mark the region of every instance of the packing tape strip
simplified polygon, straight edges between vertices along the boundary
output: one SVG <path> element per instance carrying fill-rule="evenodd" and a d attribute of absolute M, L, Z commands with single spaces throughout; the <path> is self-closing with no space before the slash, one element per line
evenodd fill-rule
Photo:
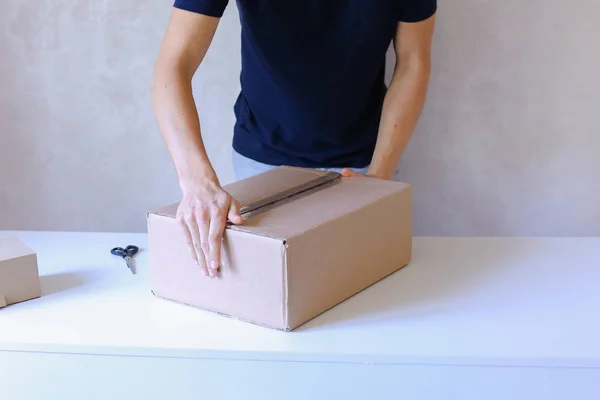
<path fill-rule="evenodd" d="M 256 202 L 245 206 L 241 207 L 240 212 L 243 215 L 252 213 L 264 208 L 271 206 L 286 200 L 289 200 L 297 196 L 328 187 L 329 185 L 337 183 L 341 181 L 341 174 L 334 172 L 328 172 L 328 173 L 292 188 L 281 192 Z"/>

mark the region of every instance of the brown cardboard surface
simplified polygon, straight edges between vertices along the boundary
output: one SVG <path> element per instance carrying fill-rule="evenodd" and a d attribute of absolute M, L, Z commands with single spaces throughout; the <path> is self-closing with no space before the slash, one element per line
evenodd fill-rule
<path fill-rule="evenodd" d="M 0 262 L 2 261 L 11 259 L 28 255 L 32 255 L 36 253 L 19 240 L 13 237 L 4 237 L 0 239 Z"/>
<path fill-rule="evenodd" d="M 251 204 L 257 201 L 273 195 L 304 184 L 316 178 L 322 177 L 328 174 L 328 172 L 311 169 L 305 169 L 289 167 L 280 167 L 265 172 L 265 173 L 242 180 L 225 186 L 225 190 L 243 206 Z"/>
<path fill-rule="evenodd" d="M 411 189 L 409 185 L 403 189 L 337 218 L 333 218 L 329 221 L 288 240 L 289 326 L 297 326 L 357 293 L 409 263 L 411 259 L 412 247 Z M 364 183 L 349 178 L 345 188 L 335 188 L 343 191 L 352 192 L 354 185 L 360 186 Z"/>
<path fill-rule="evenodd" d="M 257 215 L 247 220 L 245 224 L 238 228 L 250 233 L 284 239 L 288 239 L 302 234 L 327 221 L 331 221 L 361 209 L 367 205 L 377 201 L 381 198 L 410 187 L 406 184 L 386 181 L 363 177 L 354 177 L 350 179 L 343 179 L 341 183 L 285 203 L 266 212 Z"/>
<path fill-rule="evenodd" d="M 224 263 L 220 277 L 213 279 L 203 276 L 200 268 L 194 265 L 179 226 L 174 218 L 177 204 L 150 213 L 148 219 L 150 258 L 153 291 L 157 296 L 270 327 L 291 330 L 409 263 L 411 256 L 412 234 L 411 205 L 411 185 L 363 177 L 342 178 L 341 183 L 290 199 L 249 217 L 243 226 L 226 229 L 223 253 Z M 274 194 L 312 179 L 322 171 L 282 167 L 227 186 L 226 190 L 246 204 Z"/>
<path fill-rule="evenodd" d="M 5 295 L 0 294 L 0 308 L 6 307 L 7 305 L 6 300 L 4 296 Z"/>
<path fill-rule="evenodd" d="M 231 230 L 226 231 L 223 247 L 223 265 L 217 278 L 210 279 L 203 275 L 201 268 L 194 263 L 190 255 L 181 229 L 173 218 L 150 214 L 148 222 L 151 277 L 153 290 L 156 295 L 219 313 L 232 315 L 245 320 L 275 327 L 283 327 L 285 319 L 284 267 L 285 247 L 281 241 Z"/>
<path fill-rule="evenodd" d="M 41 296 L 41 292 L 37 261 L 37 257 L 35 253 L 16 238 L 0 238 L 0 294 L 3 298 L 5 305 L 9 305 L 33 299 Z"/>
<path fill-rule="evenodd" d="M 270 170 L 260 175 L 254 176 L 225 186 L 224 189 L 239 202 L 242 207 L 249 205 L 263 199 L 304 184 L 314 179 L 325 176 L 327 172 L 309 169 L 302 169 L 290 167 L 282 167 Z M 152 213 L 171 217 L 175 217 L 177 211 L 178 203 L 165 206 Z"/>

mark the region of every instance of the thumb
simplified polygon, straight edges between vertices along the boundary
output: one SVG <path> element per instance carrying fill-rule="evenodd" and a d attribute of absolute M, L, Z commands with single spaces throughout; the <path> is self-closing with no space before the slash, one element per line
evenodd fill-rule
<path fill-rule="evenodd" d="M 350 169 L 346 168 L 344 168 L 341 172 L 342 176 L 345 177 L 351 177 L 355 175 L 355 172 Z"/>
<path fill-rule="evenodd" d="M 230 205 L 229 211 L 228 214 L 228 218 L 232 223 L 237 224 L 242 224 L 244 221 L 240 213 L 240 206 L 238 202 L 234 199 L 232 199 Z"/>

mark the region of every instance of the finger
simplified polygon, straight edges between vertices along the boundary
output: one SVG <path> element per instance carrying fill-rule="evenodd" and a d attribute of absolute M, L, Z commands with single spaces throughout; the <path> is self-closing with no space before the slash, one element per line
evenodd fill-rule
<path fill-rule="evenodd" d="M 221 260 L 221 248 L 223 235 L 226 224 L 226 216 L 224 212 L 219 210 L 214 212 L 211 219 L 209 235 L 210 254 L 209 273 L 211 276 L 215 276 L 220 266 Z"/>
<path fill-rule="evenodd" d="M 344 168 L 341 172 L 342 176 L 345 177 L 351 177 L 355 175 L 355 172 L 350 169 L 346 168 Z"/>
<path fill-rule="evenodd" d="M 232 199 L 231 202 L 228 214 L 228 219 L 234 224 L 242 224 L 244 221 L 240 213 L 240 206 L 238 202 L 234 199 Z"/>
<path fill-rule="evenodd" d="M 197 254 L 196 254 L 191 233 L 189 228 L 183 215 L 183 214 L 177 215 L 177 220 L 184 234 L 185 240 L 191 256 L 195 263 L 198 264 Z"/>
<path fill-rule="evenodd" d="M 203 210 L 196 213 L 196 219 L 198 228 L 199 236 L 199 247 L 200 253 L 198 256 L 202 258 L 202 271 L 205 276 L 209 275 L 208 269 L 209 263 L 209 248 L 208 235 L 210 220 L 207 212 Z"/>
<path fill-rule="evenodd" d="M 192 240 L 192 244 L 194 251 L 197 265 L 201 265 L 201 257 L 203 256 L 200 245 L 201 245 L 200 237 L 196 220 L 193 215 L 187 215 L 185 218 L 185 222 L 187 226 Z"/>

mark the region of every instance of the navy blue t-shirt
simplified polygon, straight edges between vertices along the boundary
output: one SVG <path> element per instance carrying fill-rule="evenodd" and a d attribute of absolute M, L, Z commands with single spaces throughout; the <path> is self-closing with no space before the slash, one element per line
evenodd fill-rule
<path fill-rule="evenodd" d="M 365 167 L 370 163 L 375 146 L 386 87 L 384 81 L 385 55 L 395 33 L 399 21 L 414 22 L 426 19 L 435 13 L 438 0 L 237 0 L 242 28 L 242 55 L 241 92 L 234 107 L 236 118 L 233 143 L 234 149 L 242 155 L 266 164 L 306 167 Z M 216 17 L 222 16 L 229 0 L 175 0 L 175 7 L 193 12 Z"/>

